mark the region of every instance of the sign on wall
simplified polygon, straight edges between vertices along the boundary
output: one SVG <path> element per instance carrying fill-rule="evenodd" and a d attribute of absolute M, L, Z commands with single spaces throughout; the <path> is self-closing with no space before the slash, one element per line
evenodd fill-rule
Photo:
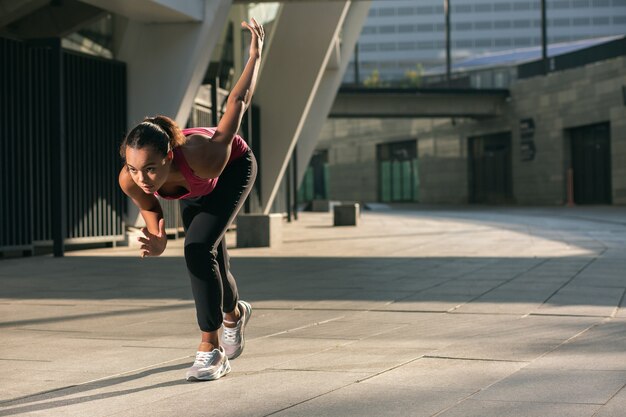
<path fill-rule="evenodd" d="M 520 120 L 520 141 L 521 161 L 530 161 L 534 160 L 536 149 L 534 141 L 535 124 L 533 118 L 526 118 Z"/>

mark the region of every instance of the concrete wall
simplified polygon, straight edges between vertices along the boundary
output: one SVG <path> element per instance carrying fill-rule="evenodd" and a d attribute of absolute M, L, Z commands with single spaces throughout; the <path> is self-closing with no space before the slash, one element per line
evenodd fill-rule
<path fill-rule="evenodd" d="M 566 203 L 566 171 L 569 161 L 569 144 L 566 129 L 610 121 L 611 127 L 613 204 L 626 204 L 626 108 L 621 87 L 626 86 L 626 57 L 620 57 L 565 71 L 516 82 L 511 89 L 511 99 L 504 117 L 487 120 L 457 119 L 408 120 L 402 119 L 329 119 L 324 129 L 317 149 L 328 149 L 331 178 L 329 198 L 375 201 L 379 198 L 372 190 L 377 190 L 376 144 L 413 139 L 418 141 L 420 185 L 420 201 L 424 203 L 443 203 L 460 204 L 469 202 L 468 175 L 468 139 L 475 136 L 507 132 L 512 132 L 513 195 L 515 203 L 529 205 L 558 205 Z M 522 161 L 520 146 L 520 119 L 534 118 L 536 154 L 533 161 Z"/>
<path fill-rule="evenodd" d="M 516 83 L 512 88 L 512 115 L 514 192 L 517 201 L 522 204 L 563 204 L 566 200 L 566 170 L 570 146 L 565 129 L 603 122 L 611 122 L 611 134 L 613 202 L 615 204 L 626 204 L 626 167 L 624 163 L 624 157 L 626 153 L 626 109 L 622 95 L 622 86 L 626 85 L 626 57 L 620 57 L 579 68 L 550 74 L 545 77 L 537 77 Z M 535 160 L 528 162 L 522 162 L 519 153 L 520 146 L 519 119 L 533 116 L 536 125 L 535 142 L 537 149 Z"/>

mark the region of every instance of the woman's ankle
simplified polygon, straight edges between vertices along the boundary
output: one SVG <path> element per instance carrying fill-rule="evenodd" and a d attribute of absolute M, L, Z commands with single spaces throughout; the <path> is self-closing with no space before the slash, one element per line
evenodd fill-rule
<path fill-rule="evenodd" d="M 214 350 L 219 348 L 219 346 L 215 346 L 213 343 L 207 342 L 202 342 L 199 344 L 198 351 L 203 352 L 210 352 Z"/>
<path fill-rule="evenodd" d="M 224 318 L 223 320 L 225 327 L 235 328 L 241 317 L 241 315 L 238 306 L 231 312 L 227 313 L 224 314 Z"/>

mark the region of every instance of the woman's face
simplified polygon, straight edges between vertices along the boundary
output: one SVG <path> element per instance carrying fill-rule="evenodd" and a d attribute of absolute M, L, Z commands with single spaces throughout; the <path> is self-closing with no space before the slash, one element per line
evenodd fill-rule
<path fill-rule="evenodd" d="M 169 175 L 172 158 L 172 152 L 170 151 L 165 158 L 151 146 L 141 148 L 134 148 L 126 147 L 126 165 L 129 173 L 136 184 L 147 194 L 152 194 L 158 190 L 166 181 Z"/>

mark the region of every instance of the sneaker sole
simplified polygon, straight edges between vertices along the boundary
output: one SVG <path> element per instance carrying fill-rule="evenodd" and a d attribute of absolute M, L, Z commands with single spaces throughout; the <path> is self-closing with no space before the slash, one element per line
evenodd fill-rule
<path fill-rule="evenodd" d="M 188 381 L 209 381 L 216 380 L 226 375 L 231 372 L 231 368 L 230 363 L 226 362 L 225 366 L 221 367 L 219 371 L 213 374 L 208 375 L 200 377 L 191 376 L 187 376 L 186 379 Z"/>
<path fill-rule="evenodd" d="M 227 355 L 228 359 L 235 359 L 240 356 L 244 349 L 245 345 L 245 336 L 244 334 L 246 326 L 251 317 L 252 313 L 252 309 L 250 304 L 244 301 L 239 301 L 239 304 L 245 306 L 243 307 L 246 311 L 246 312 L 242 326 L 241 331 L 241 347 L 230 356 Z"/>

